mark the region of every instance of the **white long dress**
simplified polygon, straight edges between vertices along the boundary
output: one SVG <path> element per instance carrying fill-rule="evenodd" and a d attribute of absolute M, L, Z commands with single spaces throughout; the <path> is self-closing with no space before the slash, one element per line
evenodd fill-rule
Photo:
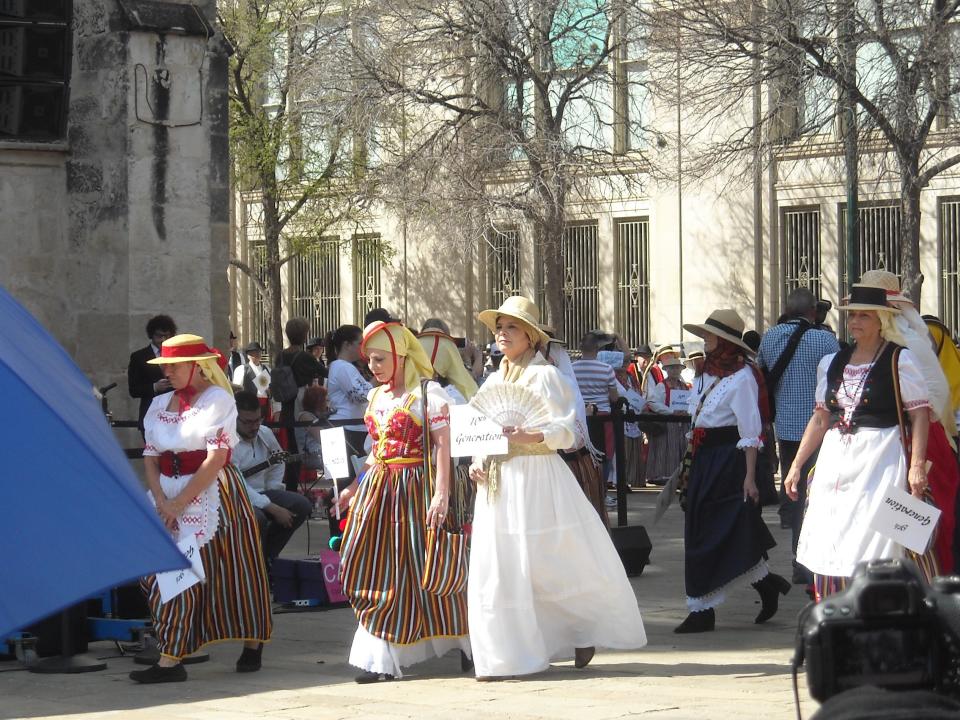
<path fill-rule="evenodd" d="M 473 525 L 468 592 L 469 627 L 477 676 L 525 675 L 545 670 L 552 659 L 570 658 L 577 647 L 640 648 L 647 642 L 635 594 L 627 578 L 620 559 L 599 517 L 587 500 L 565 462 L 556 454 L 511 457 L 502 464 L 497 495 L 489 499 L 484 485 L 478 488 Z M 554 450 L 573 446 L 575 415 L 573 395 L 557 370 L 538 354 L 518 381 L 544 398 L 552 414 L 552 423 L 541 428 L 546 446 Z M 504 382 L 500 371 L 487 380 L 488 384 Z"/>
<path fill-rule="evenodd" d="M 858 562 L 902 557 L 903 546 L 873 530 L 869 523 L 876 506 L 891 486 L 907 490 L 907 466 L 898 426 L 883 428 L 859 428 L 856 433 L 843 434 L 839 428 L 831 428 L 825 434 L 816 465 L 808 480 L 808 505 L 797 549 L 797 561 L 819 576 L 851 577 Z M 909 410 L 929 405 L 926 385 L 910 350 L 903 349 L 898 358 L 902 403 Z M 858 405 L 864 383 L 859 380 L 873 368 L 873 363 L 847 366 L 843 369 L 843 380 L 837 392 L 837 401 L 848 417 Z M 831 353 L 820 360 L 815 400 L 818 408 L 825 408 L 828 369 L 835 355 Z"/>

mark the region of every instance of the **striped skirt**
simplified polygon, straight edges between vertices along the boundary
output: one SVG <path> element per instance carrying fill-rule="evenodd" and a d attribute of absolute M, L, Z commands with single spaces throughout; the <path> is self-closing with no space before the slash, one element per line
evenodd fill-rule
<path fill-rule="evenodd" d="M 424 479 L 421 464 L 387 466 L 378 464 L 371 467 L 360 486 L 350 512 L 341 547 L 341 576 L 344 594 L 348 596 L 360 624 L 369 634 L 394 644 L 407 645 L 434 638 L 467 636 L 466 592 L 443 597 L 429 593 L 422 588 L 425 556 L 426 512 L 433 492 Z"/>
<path fill-rule="evenodd" d="M 665 432 L 657 436 L 649 437 L 649 449 L 646 470 L 646 477 L 648 481 L 669 478 L 679 466 L 684 456 L 687 445 L 687 434 L 690 428 L 688 423 L 664 423 Z"/>
<path fill-rule="evenodd" d="M 272 623 L 266 570 L 261 549 L 258 526 L 241 477 L 233 465 L 228 464 L 219 474 L 220 513 L 219 525 L 213 538 L 200 549 L 206 580 L 191 587 L 166 603 L 161 602 L 159 589 L 154 575 L 144 578 L 140 583 L 147 595 L 159 652 L 176 660 L 193 653 L 209 643 L 231 640 L 266 641 L 271 637 Z"/>
<path fill-rule="evenodd" d="M 561 453 L 561 456 L 587 498 L 601 519 L 605 527 L 609 527 L 609 521 L 605 504 L 606 488 L 600 473 L 600 468 L 596 466 L 590 453 L 581 451 L 575 451 L 571 453 Z"/>

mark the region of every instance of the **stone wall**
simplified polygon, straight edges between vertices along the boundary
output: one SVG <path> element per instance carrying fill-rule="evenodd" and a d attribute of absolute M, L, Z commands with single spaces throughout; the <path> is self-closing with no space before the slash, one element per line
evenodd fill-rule
<path fill-rule="evenodd" d="M 229 244 L 229 182 L 226 48 L 222 39 L 132 30 L 118 0 L 75 0 L 73 24 L 73 56 L 67 137 L 63 143 L 35 144 L 0 143 L 0 282 L 49 328 L 96 385 L 120 383 L 110 400 L 116 417 L 130 417 L 135 407 L 126 395 L 126 368 L 129 352 L 147 343 L 143 328 L 149 317 L 162 311 L 173 316 L 182 330 L 195 332 L 224 345 L 228 329 L 229 297 L 226 273 Z M 209 19 L 214 17 L 216 0 L 199 3 Z"/>

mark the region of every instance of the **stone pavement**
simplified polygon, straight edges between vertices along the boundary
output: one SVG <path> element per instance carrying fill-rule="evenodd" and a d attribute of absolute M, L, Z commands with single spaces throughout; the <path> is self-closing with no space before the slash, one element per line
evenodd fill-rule
<path fill-rule="evenodd" d="M 757 594 L 748 586 L 735 590 L 718 612 L 716 632 L 678 637 L 671 630 L 683 619 L 682 514 L 674 505 L 658 525 L 652 526 L 654 490 L 629 495 L 630 523 L 646 525 L 654 545 L 650 563 L 641 576 L 632 579 L 649 636 L 649 646 L 633 652 L 599 652 L 589 667 L 579 671 L 568 661 L 555 663 L 548 672 L 523 680 L 483 684 L 459 672 L 459 659 L 453 655 L 416 666 L 401 681 L 359 686 L 352 679 L 356 671 L 345 662 L 356 623 L 351 609 L 276 614 L 274 640 L 265 648 L 263 671 L 243 676 L 232 671 L 240 646 L 233 643 L 210 647 L 211 662 L 190 666 L 187 683 L 139 687 L 127 678 L 133 660 L 118 657 L 112 642 L 91 643 L 90 653 L 109 658 L 107 670 L 83 675 L 40 675 L 20 671 L 14 662 L 0 663 L 0 718 L 119 718 L 134 720 L 244 720 L 251 717 L 284 720 L 369 720 L 498 718 L 504 720 L 564 719 L 583 720 L 648 716 L 666 720 L 785 719 L 795 717 L 790 669 L 796 615 L 807 599 L 798 586 L 782 601 L 780 614 L 763 626 L 752 624 L 759 607 Z M 771 567 L 789 576 L 789 535 L 779 528 L 774 507 L 763 513 L 779 544 L 771 553 Z M 311 549 L 315 552 L 326 539 L 326 521 L 311 521 Z M 301 528 L 284 555 L 302 557 L 307 549 L 306 529 Z M 799 677 L 803 717 L 809 717 L 816 709 Z"/>

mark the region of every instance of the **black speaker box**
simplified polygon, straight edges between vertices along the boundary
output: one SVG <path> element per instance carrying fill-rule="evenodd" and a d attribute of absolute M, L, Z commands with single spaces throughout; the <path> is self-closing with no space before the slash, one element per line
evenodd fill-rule
<path fill-rule="evenodd" d="M 644 526 L 623 526 L 610 528 L 612 541 L 621 559 L 627 575 L 631 577 L 641 575 L 645 566 L 649 561 L 652 544 Z"/>

